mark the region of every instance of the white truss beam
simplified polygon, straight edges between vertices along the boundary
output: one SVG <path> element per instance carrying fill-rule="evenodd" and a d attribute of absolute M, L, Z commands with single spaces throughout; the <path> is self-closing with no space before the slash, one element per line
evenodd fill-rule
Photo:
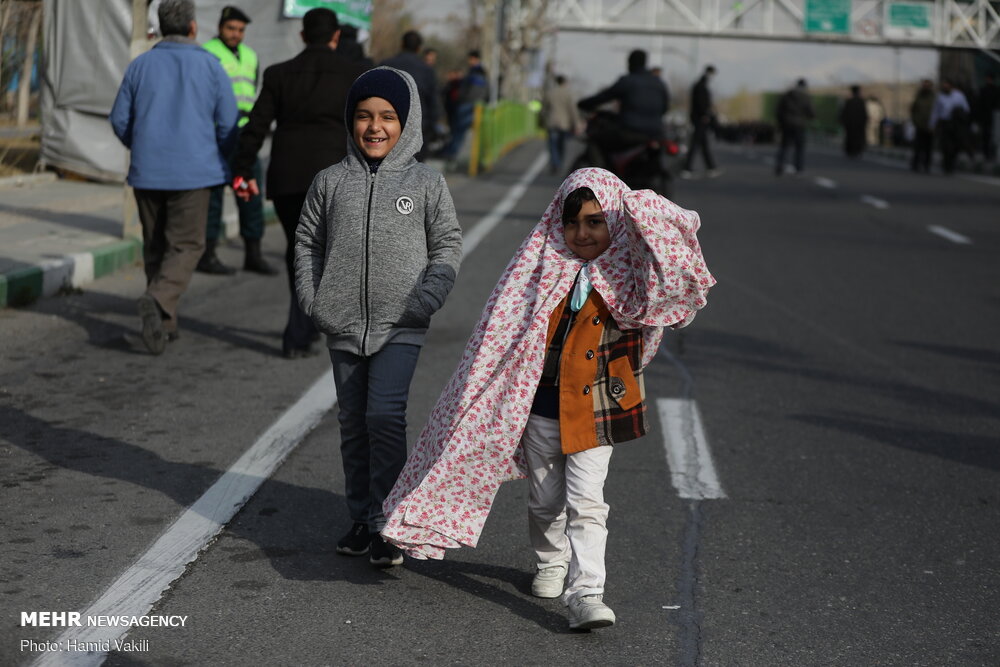
<path fill-rule="evenodd" d="M 1000 0 L 852 0 L 847 20 L 849 27 L 846 33 L 806 31 L 809 7 L 825 0 L 554 0 L 549 3 L 553 24 L 560 30 L 742 38 L 816 42 L 855 43 L 874 45 L 899 45 L 1000 50 Z M 922 6 L 930 22 L 925 29 L 907 30 L 889 22 L 889 7 L 900 3 Z"/>

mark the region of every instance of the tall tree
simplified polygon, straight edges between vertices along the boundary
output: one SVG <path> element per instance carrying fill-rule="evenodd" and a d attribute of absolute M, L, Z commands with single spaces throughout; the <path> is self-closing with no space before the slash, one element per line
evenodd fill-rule
<path fill-rule="evenodd" d="M 35 52 L 42 20 L 42 0 L 36 0 L 27 7 L 30 17 L 27 21 L 27 32 L 24 38 L 25 48 L 25 54 L 18 89 L 17 120 L 18 128 L 27 125 L 28 119 L 32 72 L 35 60 Z"/>

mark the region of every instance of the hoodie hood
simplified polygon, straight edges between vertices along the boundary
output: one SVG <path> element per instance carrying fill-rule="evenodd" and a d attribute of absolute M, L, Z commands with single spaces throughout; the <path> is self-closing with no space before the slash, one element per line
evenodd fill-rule
<path fill-rule="evenodd" d="M 378 169 L 398 170 L 408 165 L 421 148 L 423 143 L 422 126 L 422 113 L 418 91 L 414 80 L 408 73 L 391 67 L 381 66 L 368 71 L 387 70 L 394 73 L 403 79 L 409 92 L 410 107 L 399 139 L 387 156 L 380 161 Z M 368 170 L 368 163 L 363 153 L 353 140 L 353 107 L 344 109 L 345 122 L 347 129 L 348 159 L 352 165 Z"/>

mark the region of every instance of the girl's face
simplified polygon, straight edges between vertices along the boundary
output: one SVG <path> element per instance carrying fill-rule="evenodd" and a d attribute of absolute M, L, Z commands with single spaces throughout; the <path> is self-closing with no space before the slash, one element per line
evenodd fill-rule
<path fill-rule="evenodd" d="M 393 107 L 387 100 L 377 97 L 372 97 L 360 101 L 355 108 L 353 124 L 353 138 L 355 143 L 366 157 L 373 160 L 382 159 L 389 153 L 399 140 L 402 129 L 398 115 Z"/>
<path fill-rule="evenodd" d="M 589 261 L 595 259 L 609 248 L 611 239 L 607 223 L 601 207 L 597 201 L 585 201 L 577 215 L 572 219 L 564 221 L 563 228 L 565 241 L 570 250 L 580 257 Z"/>

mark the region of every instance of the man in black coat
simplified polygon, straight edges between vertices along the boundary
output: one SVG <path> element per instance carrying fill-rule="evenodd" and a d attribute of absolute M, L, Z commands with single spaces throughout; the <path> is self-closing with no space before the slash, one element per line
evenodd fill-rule
<path fill-rule="evenodd" d="M 440 103 L 438 95 L 438 87 L 436 75 L 432 67 L 426 63 L 420 52 L 423 40 L 419 32 L 411 30 L 405 33 L 402 38 L 402 49 L 400 53 L 382 62 L 381 65 L 389 66 L 409 73 L 416 83 L 423 113 L 422 126 L 424 144 L 416 156 L 421 162 L 425 158 L 427 144 L 433 139 L 438 120 L 438 107 Z"/>
<path fill-rule="evenodd" d="M 295 231 L 306 194 L 316 173 L 345 158 L 350 128 L 345 127 L 344 116 L 347 94 L 354 80 L 369 67 L 335 52 L 340 33 L 336 14 L 327 8 L 315 8 L 304 14 L 302 35 L 306 48 L 292 59 L 269 67 L 264 72 L 261 92 L 242 131 L 233 169 L 234 176 L 245 181 L 244 188 L 234 187 L 243 197 L 260 191 L 253 177 L 253 162 L 272 124 L 276 121 L 266 182 L 267 198 L 271 199 L 286 236 L 286 255 L 291 301 L 288 320 L 283 337 L 283 355 L 289 359 L 314 354 L 311 344 L 317 333 L 312 322 L 300 309 L 295 295 L 293 257 Z"/>
<path fill-rule="evenodd" d="M 682 178 L 690 178 L 695 156 L 699 151 L 702 153 L 708 176 L 713 177 L 720 175 L 721 171 L 716 168 L 709 144 L 709 133 L 716 125 L 716 114 L 709 85 L 716 72 L 715 66 L 708 65 L 705 69 L 703 74 L 693 87 L 691 92 L 690 109 L 690 117 L 693 127 L 693 132 L 684 167 L 681 173 Z"/>
<path fill-rule="evenodd" d="M 850 87 L 851 95 L 845 102 L 840 111 L 840 121 L 845 131 L 844 151 L 847 156 L 854 158 L 858 157 L 864 152 L 866 139 L 865 134 L 868 121 L 868 115 L 865 102 L 861 95 L 860 86 L 854 85 Z"/>
<path fill-rule="evenodd" d="M 776 114 L 781 134 L 781 139 L 775 162 L 775 175 L 780 176 L 784 173 L 784 160 L 787 149 L 794 145 L 794 167 L 797 173 L 801 173 L 804 168 L 804 156 L 806 129 L 808 122 L 815 117 L 811 101 L 807 91 L 807 85 L 805 79 L 799 79 L 796 86 L 784 93 L 778 102 Z"/>

